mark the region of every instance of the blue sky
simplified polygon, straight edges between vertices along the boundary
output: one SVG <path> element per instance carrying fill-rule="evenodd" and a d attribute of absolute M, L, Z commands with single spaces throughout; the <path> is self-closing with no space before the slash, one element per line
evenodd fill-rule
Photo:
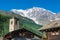
<path fill-rule="evenodd" d="M 0 10 L 8 11 L 12 9 L 26 9 L 34 7 L 41 7 L 52 11 L 53 12 L 60 12 L 60 0 L 0 0 Z"/>

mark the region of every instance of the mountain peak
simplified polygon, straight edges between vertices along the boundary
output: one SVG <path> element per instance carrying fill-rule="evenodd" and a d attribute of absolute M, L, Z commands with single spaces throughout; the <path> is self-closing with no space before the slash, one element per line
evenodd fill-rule
<path fill-rule="evenodd" d="M 26 10 L 34 10 L 39 11 L 39 10 L 51 12 L 53 14 L 57 14 L 53 12 L 44 8 L 38 7 L 34 7 Z"/>
<path fill-rule="evenodd" d="M 37 24 L 45 24 L 51 21 L 50 21 L 55 19 L 55 15 L 56 13 L 53 12 L 49 10 L 47 10 L 43 8 L 40 8 L 40 7 L 33 7 L 34 8 L 26 9 L 26 10 L 23 10 L 23 9 L 13 9 L 11 11 L 13 12 L 20 15 L 29 18 L 35 21 L 36 24 L 37 23 Z M 45 23 L 45 22 L 47 22 Z M 45 21 L 45 22 L 44 21 Z"/>

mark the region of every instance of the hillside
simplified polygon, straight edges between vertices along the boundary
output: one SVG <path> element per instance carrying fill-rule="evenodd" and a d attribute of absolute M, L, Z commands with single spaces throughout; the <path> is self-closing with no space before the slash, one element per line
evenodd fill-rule
<path fill-rule="evenodd" d="M 6 33 L 8 32 L 8 27 L 9 29 L 8 25 L 9 27 L 9 20 L 10 16 L 5 14 L 5 12 L 0 11 L 0 36 L 2 36 Z M 6 29 L 7 29 L 7 30 L 6 31 Z"/>

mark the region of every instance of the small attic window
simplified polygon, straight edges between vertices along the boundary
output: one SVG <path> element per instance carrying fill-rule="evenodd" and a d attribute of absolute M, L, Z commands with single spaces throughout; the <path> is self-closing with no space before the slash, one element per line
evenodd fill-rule
<path fill-rule="evenodd" d="M 55 32 L 51 32 L 51 35 L 55 35 Z"/>

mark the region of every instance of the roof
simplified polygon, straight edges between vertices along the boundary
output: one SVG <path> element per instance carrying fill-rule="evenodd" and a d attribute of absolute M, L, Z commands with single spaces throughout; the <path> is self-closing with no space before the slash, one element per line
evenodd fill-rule
<path fill-rule="evenodd" d="M 53 21 L 45 25 L 39 29 L 37 30 L 44 30 L 54 28 L 60 27 L 60 20 L 56 20 L 54 21 Z"/>
<path fill-rule="evenodd" d="M 19 20 L 19 18 L 14 16 L 9 19 L 14 19 Z"/>
<path fill-rule="evenodd" d="M 24 27 L 22 28 L 21 29 L 25 28 L 23 29 L 25 29 L 35 34 L 40 37 L 42 37 L 42 33 L 38 30 L 34 29 L 36 28 L 26 27 Z M 20 30 L 19 28 L 18 30 L 17 30 L 10 32 L 7 34 L 5 35 L 9 35 L 8 34 L 16 32 Z"/>
<path fill-rule="evenodd" d="M 34 28 L 30 27 L 24 27 L 25 29 L 41 37 L 42 37 L 42 32 L 41 32 L 38 30 Z"/>

